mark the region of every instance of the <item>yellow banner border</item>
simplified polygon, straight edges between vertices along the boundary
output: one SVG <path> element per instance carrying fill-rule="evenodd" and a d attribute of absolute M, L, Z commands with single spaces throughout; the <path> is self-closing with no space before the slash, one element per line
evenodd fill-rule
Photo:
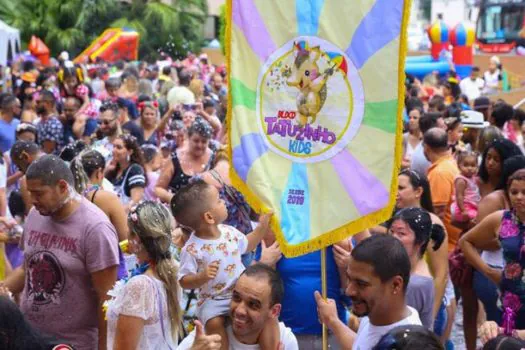
<path fill-rule="evenodd" d="M 402 132 L 403 128 L 402 117 L 404 107 L 405 85 L 405 63 L 407 52 L 407 30 L 410 16 L 411 0 L 405 0 L 400 37 L 398 68 L 398 104 L 394 167 L 393 171 L 388 205 L 382 209 L 367 215 L 334 230 L 327 232 L 316 238 L 300 244 L 294 245 L 287 244 L 282 231 L 276 219 L 272 219 L 271 227 L 275 234 L 281 250 L 286 257 L 295 257 L 319 250 L 343 240 L 355 234 L 384 222 L 390 218 L 395 206 L 398 183 L 398 174 L 401 166 L 402 150 Z M 266 207 L 244 182 L 236 172 L 232 164 L 230 168 L 230 178 L 232 183 L 245 197 L 250 206 L 259 213 L 267 213 L 272 210 Z M 226 62 L 228 81 L 231 82 L 231 63 L 232 15 L 232 0 L 226 0 L 226 28 L 225 32 Z M 227 121 L 228 153 L 230 161 L 232 161 L 231 124 L 233 113 L 232 93 L 231 87 L 228 91 Z"/>

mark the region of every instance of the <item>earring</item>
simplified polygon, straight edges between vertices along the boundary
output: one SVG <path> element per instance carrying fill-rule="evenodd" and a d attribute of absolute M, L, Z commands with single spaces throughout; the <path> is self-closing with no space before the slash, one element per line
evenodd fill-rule
<path fill-rule="evenodd" d="M 130 162 L 130 157 L 129 153 L 126 157 L 126 161 L 129 162 Z"/>

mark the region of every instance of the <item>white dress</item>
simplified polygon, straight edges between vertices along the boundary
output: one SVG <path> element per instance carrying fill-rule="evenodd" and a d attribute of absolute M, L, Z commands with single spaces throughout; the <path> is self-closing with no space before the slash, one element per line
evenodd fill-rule
<path fill-rule="evenodd" d="M 108 326 L 107 343 L 107 349 L 113 349 L 116 333 L 118 317 L 122 315 L 137 317 L 145 320 L 145 325 L 136 349 L 153 350 L 176 350 L 178 339 L 171 336 L 171 323 L 168 314 L 168 310 L 166 289 L 162 281 L 145 275 L 139 275 L 131 278 L 127 283 L 122 281 L 118 281 L 114 288 L 107 293 L 114 298 L 107 303 L 108 308 L 106 313 Z M 159 308 L 162 310 L 162 318 Z"/>

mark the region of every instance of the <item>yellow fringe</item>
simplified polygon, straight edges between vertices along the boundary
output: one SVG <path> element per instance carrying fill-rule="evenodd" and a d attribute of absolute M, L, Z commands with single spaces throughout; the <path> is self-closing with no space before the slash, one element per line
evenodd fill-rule
<path fill-rule="evenodd" d="M 295 245 L 289 245 L 286 241 L 277 219 L 272 219 L 271 228 L 276 234 L 276 238 L 284 255 L 288 257 L 294 257 L 306 254 L 327 247 L 366 229 L 373 227 L 387 220 L 391 217 L 396 201 L 398 182 L 398 174 L 401 166 L 402 150 L 402 132 L 403 128 L 402 117 L 404 105 L 405 85 L 405 63 L 407 51 L 407 29 L 410 16 L 411 0 L 405 0 L 400 38 L 400 42 L 398 66 L 398 100 L 397 123 L 395 147 L 395 157 L 388 205 L 384 208 L 341 227 L 321 235 L 306 242 Z M 232 166 L 230 170 L 230 176 L 232 183 L 245 197 L 250 206 L 259 213 L 266 213 L 272 210 L 265 206 L 260 200 L 242 180 Z M 226 31 L 225 36 L 227 71 L 229 82 L 231 79 L 231 68 L 232 12 L 232 0 L 226 0 Z M 231 135 L 232 109 L 232 97 L 231 90 L 229 90 L 228 99 L 227 121 L 228 147 L 229 158 L 232 159 Z"/>

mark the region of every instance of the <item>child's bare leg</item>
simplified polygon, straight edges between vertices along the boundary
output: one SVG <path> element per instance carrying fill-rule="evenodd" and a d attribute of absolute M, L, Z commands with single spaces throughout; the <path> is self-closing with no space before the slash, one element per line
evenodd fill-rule
<path fill-rule="evenodd" d="M 217 334 L 221 336 L 221 350 L 229 350 L 229 340 L 226 332 L 225 325 L 225 316 L 217 316 L 207 321 L 205 328 L 206 334 Z"/>
<path fill-rule="evenodd" d="M 266 323 L 259 337 L 258 341 L 259 347 L 260 345 L 261 350 L 274 350 L 279 349 L 280 341 L 280 330 L 279 323 L 278 319 L 270 318 Z"/>

